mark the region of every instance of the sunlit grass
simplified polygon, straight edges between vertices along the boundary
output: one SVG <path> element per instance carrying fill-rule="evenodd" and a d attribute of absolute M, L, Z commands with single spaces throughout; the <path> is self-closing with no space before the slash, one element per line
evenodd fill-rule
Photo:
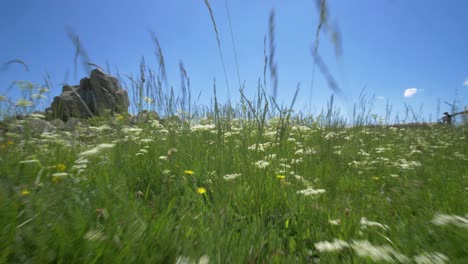
<path fill-rule="evenodd" d="M 374 97 L 369 100 L 363 92 L 353 114 L 353 127 L 340 115 L 331 98 L 327 109 L 316 116 L 293 112 L 293 106 L 299 91 L 299 84 L 288 109 L 278 105 L 276 100 L 278 73 L 275 59 L 274 14 L 272 10 L 269 22 L 269 51 L 267 56 L 265 39 L 263 83 L 259 82 L 254 100 L 246 97 L 235 58 L 241 103 L 222 105 L 217 99 L 215 82 L 213 104 L 209 108 L 197 105 L 191 96 L 189 77 L 183 63 L 179 63 L 182 79 L 182 99 L 176 95 L 172 86 L 168 87 L 164 57 L 158 40 L 153 33 L 159 70 L 150 69 L 142 57 L 139 75 L 128 75 L 132 113 L 145 111 L 144 122 L 127 114 L 96 117 L 63 126 L 68 128 L 33 134 L 30 120 L 44 119 L 43 115 L 30 113 L 50 89 L 22 81 L 15 82 L 24 92 L 18 102 L 0 94 L 0 118 L 24 114 L 21 121 L 11 117 L 0 125 L 0 158 L 0 263 L 309 263 L 464 263 L 468 257 L 468 205 L 467 126 L 422 125 L 393 127 L 383 125 L 389 121 L 371 113 Z M 316 0 L 321 14 L 312 57 L 334 91 L 339 93 L 340 89 L 317 51 L 320 31 L 326 28 L 339 56 L 341 44 L 339 32 L 329 25 L 326 1 Z M 92 65 L 77 34 L 68 29 L 69 36 L 76 48 L 75 73 L 79 58 L 88 72 Z M 206 0 L 223 67 L 228 95 L 229 89 L 215 13 Z M 267 95 L 266 66 L 269 65 L 273 96 Z M 231 27 L 231 37 L 235 49 L 234 34 Z M 151 118 L 148 110 L 158 111 Z"/>
<path fill-rule="evenodd" d="M 443 263 L 461 263 L 468 255 L 465 244 L 467 237 L 467 176 L 466 127 L 393 128 L 389 127 L 321 128 L 313 125 L 291 124 L 284 139 L 276 138 L 277 126 L 267 126 L 262 141 L 247 123 L 236 121 L 222 126 L 231 128 L 219 132 L 215 126 L 174 124 L 165 126 L 148 123 L 133 127 L 124 124 L 104 133 L 93 127 L 82 127 L 80 136 L 74 141 L 68 133 L 58 132 L 57 137 L 3 137 L 0 148 L 1 194 L 2 262 L 163 262 L 175 263 L 177 259 L 208 260 L 213 263 L 276 262 L 308 263 L 319 260 L 323 263 L 370 263 L 391 262 L 422 263 L 426 259 L 437 259 Z"/>

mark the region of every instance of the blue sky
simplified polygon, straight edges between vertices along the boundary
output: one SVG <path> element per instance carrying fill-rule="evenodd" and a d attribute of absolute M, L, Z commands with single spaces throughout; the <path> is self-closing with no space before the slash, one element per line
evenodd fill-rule
<path fill-rule="evenodd" d="M 20 64 L 13 64 L 0 73 L 0 94 L 16 99 L 19 95 L 17 89 L 7 90 L 13 80 L 25 80 L 43 85 L 43 76 L 48 71 L 54 84 L 50 97 L 59 95 L 63 81 L 75 86 L 85 74 L 80 66 L 75 77 L 73 61 L 75 49 L 65 30 L 67 26 L 78 34 L 92 62 L 104 67 L 108 61 L 113 74 L 117 68 L 121 75 L 138 73 L 140 60 L 143 55 L 148 65 L 157 69 L 155 51 L 148 29 L 156 34 L 164 54 L 169 84 L 179 91 L 180 87 L 179 60 L 183 62 L 189 76 L 193 95 L 202 94 L 198 103 L 209 106 L 215 77 L 219 97 L 227 101 L 226 85 L 216 40 L 209 13 L 203 0 L 178 1 L 156 0 L 122 1 L 112 0 L 86 0 L 74 1 L 52 0 L 0 1 L 0 63 L 20 58 L 28 64 L 30 71 L 26 72 Z M 461 0 L 363 0 L 349 1 L 329 0 L 330 21 L 339 29 L 342 41 L 342 55 L 336 58 L 333 44 L 325 34 L 321 34 L 319 52 L 343 92 L 336 97 L 344 116 L 349 117 L 362 89 L 369 95 L 377 96 L 374 113 L 384 115 L 387 100 L 393 107 L 393 114 L 399 112 L 400 120 L 404 115 L 405 104 L 418 112 L 421 107 L 424 119 L 435 118 L 441 114 L 436 112 L 439 99 L 441 112 L 450 111 L 450 107 L 444 103 L 456 101 L 461 110 L 468 104 L 468 20 L 466 13 L 468 2 Z M 275 10 L 275 24 L 276 60 L 279 78 L 278 101 L 288 106 L 300 81 L 301 87 L 296 105 L 296 110 L 317 112 L 326 105 L 332 92 L 320 71 L 314 67 L 311 51 L 319 18 L 314 0 L 266 1 L 228 0 L 238 59 L 241 80 L 245 81 L 246 95 L 253 96 L 257 88 L 258 78 L 263 78 L 263 39 L 268 33 L 268 20 L 271 9 Z M 225 1 L 212 1 L 211 5 L 218 28 L 225 63 L 232 102 L 239 102 L 238 81 Z M 404 96 L 405 89 L 411 89 L 417 92 L 408 98 Z M 269 78 L 266 89 L 270 91 Z"/>

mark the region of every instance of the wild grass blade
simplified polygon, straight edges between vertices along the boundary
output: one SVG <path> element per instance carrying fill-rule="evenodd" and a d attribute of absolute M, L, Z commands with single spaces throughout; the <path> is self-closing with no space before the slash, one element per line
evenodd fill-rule
<path fill-rule="evenodd" d="M 277 65 L 275 59 L 275 53 L 276 49 L 275 40 L 275 13 L 273 8 L 270 13 L 269 20 L 269 61 L 270 76 L 272 83 L 272 91 L 273 97 L 276 101 L 278 89 L 278 74 Z"/>
<path fill-rule="evenodd" d="M 224 58 L 221 47 L 221 44 L 217 27 L 213 12 L 210 4 L 209 0 L 205 0 L 205 4 L 209 12 L 212 23 L 213 29 L 214 29 L 217 43 L 220 57 L 224 74 L 226 85 L 227 92 L 228 96 L 228 101 L 229 103 L 231 99 L 229 85 L 226 68 L 224 60 Z"/>

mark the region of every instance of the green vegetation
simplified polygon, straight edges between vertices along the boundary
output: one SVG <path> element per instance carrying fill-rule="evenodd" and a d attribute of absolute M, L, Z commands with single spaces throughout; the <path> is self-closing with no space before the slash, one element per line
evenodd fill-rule
<path fill-rule="evenodd" d="M 13 122 L 17 128 L 42 116 L 35 114 L 18 121 L 11 117 L 19 113 L 30 113 L 49 88 L 50 79 L 42 89 L 25 81 L 16 83 L 24 90 L 23 98 L 15 104 L 4 96 L 0 97 L 3 122 L 0 127 L 6 133 L 0 134 L 0 263 L 319 263 L 464 263 L 468 257 L 468 198 L 468 127 L 435 124 L 395 127 L 383 125 L 372 111 L 372 101 L 363 94 L 355 108 L 351 128 L 334 106 L 332 97 L 326 110 L 316 116 L 293 112 L 294 100 L 288 108 L 278 105 L 274 96 L 266 96 L 266 72 L 269 65 L 273 93 L 277 92 L 277 75 L 274 57 L 274 12 L 270 14 L 269 51 L 265 58 L 263 82 L 259 82 L 255 99 L 251 100 L 245 94 L 238 71 L 240 103 L 223 105 L 218 102 L 215 82 L 213 104 L 210 108 L 196 105 L 191 95 L 188 73 L 181 62 L 181 99 L 167 84 L 164 58 L 158 39 L 152 33 L 159 64 L 159 70 L 150 70 L 142 59 L 139 74 L 129 76 L 130 85 L 120 78 L 131 94 L 133 111 L 156 110 L 164 119 L 135 124 L 128 115 L 95 117 L 77 122 L 74 129 L 58 129 L 53 133 L 32 134 L 29 129 L 11 129 Z M 339 56 L 339 34 L 328 25 L 325 1 L 317 1 L 321 9 L 313 58 L 335 92 L 341 91 L 317 52 L 320 29 L 327 28 Z M 91 65 L 82 44 L 74 33 L 68 32 L 77 49 L 76 59 L 81 55 L 87 68 Z M 224 68 L 224 63 L 213 11 L 206 0 Z"/>
<path fill-rule="evenodd" d="M 323 263 L 373 263 L 388 261 L 411 263 L 424 257 L 448 259 L 450 263 L 462 263 L 468 257 L 468 251 L 464 245 L 468 238 L 467 205 L 467 127 L 434 126 L 403 128 L 381 127 L 323 127 L 293 119 L 285 124 L 278 118 L 269 121 L 261 135 L 256 122 L 240 118 L 226 119 L 203 118 L 198 126 L 181 123 L 168 123 L 165 128 L 156 121 L 133 127 L 128 126 L 121 115 L 112 123 L 103 121 L 98 127 L 76 127 L 77 133 L 59 132 L 34 138 L 7 134 L 0 142 L 1 200 L 1 262 L 18 263 L 33 262 L 104 263 L 174 263 L 178 260 L 209 261 L 213 263 L 308 263 L 319 259 Z"/>

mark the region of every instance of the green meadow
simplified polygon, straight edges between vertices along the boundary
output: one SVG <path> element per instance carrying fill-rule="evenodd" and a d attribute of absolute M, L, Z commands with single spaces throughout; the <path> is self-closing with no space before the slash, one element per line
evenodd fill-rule
<path fill-rule="evenodd" d="M 467 126 L 428 125 L 416 127 L 364 126 L 347 127 L 339 126 L 323 127 L 309 120 L 273 118 L 262 127 L 256 122 L 240 118 L 206 117 L 196 125 L 181 121 L 160 123 L 157 119 L 144 124 L 129 126 L 126 116 L 85 120 L 72 132 L 44 133 L 38 136 L 6 134 L 0 143 L 1 261 L 10 263 L 316 263 L 465 263 L 468 256 L 467 183 Z"/>
<path fill-rule="evenodd" d="M 468 263 L 468 129 L 467 125 L 425 124 L 391 126 L 372 113 L 372 100 L 363 96 L 355 108 L 352 121 L 346 120 L 334 106 L 332 96 L 328 108 L 316 115 L 293 111 L 298 89 L 289 108 L 280 106 L 267 90 L 276 92 L 276 64 L 266 58 L 274 58 L 274 39 L 269 35 L 270 51 L 265 53 L 265 67 L 254 99 L 249 98 L 239 80 L 240 103 L 219 104 L 214 84 L 211 107 L 198 106 L 191 95 L 189 77 L 180 63 L 183 99 L 167 85 L 164 58 L 157 38 L 153 35 L 160 69 L 149 70 L 142 59 L 141 72 L 131 77 L 129 85 L 122 84 L 130 92 L 132 113 L 148 110 L 156 110 L 163 118 L 134 123 L 130 115 L 109 115 L 80 120 L 73 127 L 37 134 L 32 124 L 45 116 L 33 112 L 41 98 L 51 87 L 40 88 L 26 82 L 16 83 L 26 96 L 15 104 L 4 96 L 0 97 L 1 116 L 0 135 L 0 263 L 314 263 Z M 313 55 L 319 71 L 327 77 L 331 88 L 339 94 L 339 89 L 317 52 L 319 42 L 317 38 Z M 218 32 L 209 1 L 205 1 L 217 37 Z M 324 14 L 317 29 L 317 36 L 328 23 Z M 76 36 L 77 58 L 84 49 Z M 274 13 L 270 18 L 270 31 L 274 33 Z M 223 56 L 218 38 L 220 57 L 224 67 Z M 18 112 L 24 116 L 18 120 L 14 117 Z M 267 78 L 274 80 L 267 86 Z"/>

